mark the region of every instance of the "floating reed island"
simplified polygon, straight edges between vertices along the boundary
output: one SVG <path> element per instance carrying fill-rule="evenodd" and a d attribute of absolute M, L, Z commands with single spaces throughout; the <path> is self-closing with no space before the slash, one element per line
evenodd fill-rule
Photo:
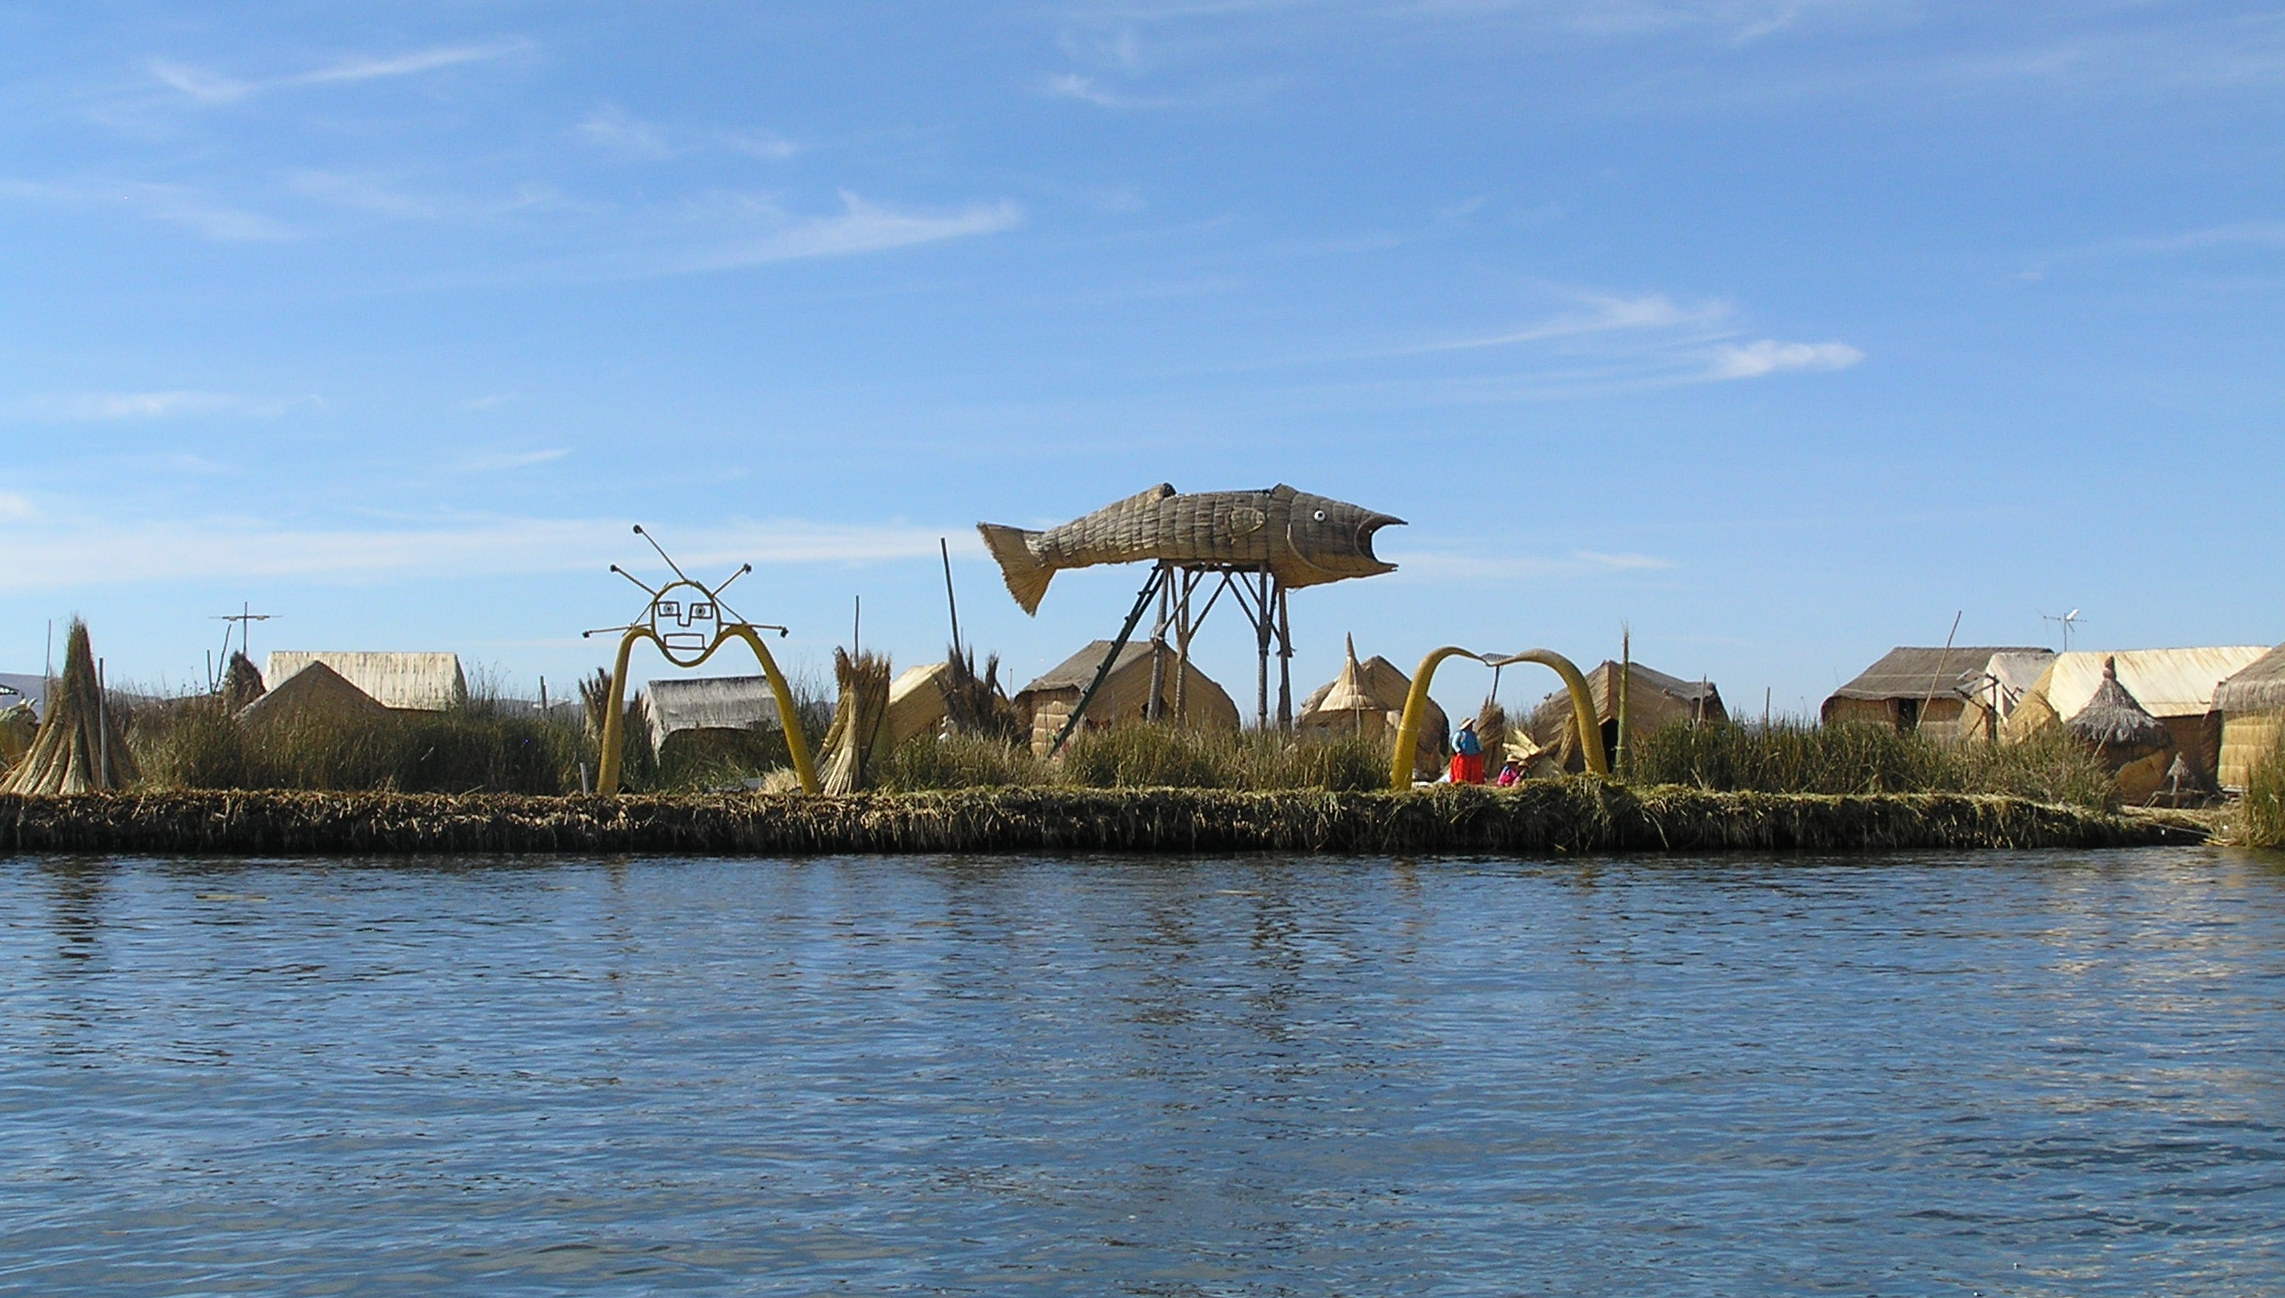
<path fill-rule="evenodd" d="M 1846 795 L 1721 792 L 1675 786 L 1637 787 L 1580 777 L 1501 790 L 1448 786 L 1410 792 L 1243 791 L 1214 789 L 1007 787 L 910 794 L 545 796 L 194 790 L 0 796 L 0 849 L 12 851 L 279 854 L 585 853 L 785 857 L 823 854 L 1092 852 L 1161 853 L 1292 852 L 1391 855 L 1958 849 L 2143 846 L 2205 842 L 2207 822 L 2187 813 L 2121 813 L 2000 796 L 1945 793 Z"/>

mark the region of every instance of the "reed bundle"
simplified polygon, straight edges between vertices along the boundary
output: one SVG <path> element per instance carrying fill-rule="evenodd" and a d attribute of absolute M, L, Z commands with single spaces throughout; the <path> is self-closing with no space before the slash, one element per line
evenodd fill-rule
<path fill-rule="evenodd" d="M 2268 753 L 2251 767 L 2243 795 L 2237 807 L 2231 836 L 2233 841 L 2244 846 L 2267 848 L 2285 847 L 2285 732 L 2281 732 Z"/>
<path fill-rule="evenodd" d="M 72 793 L 119 788 L 137 779 L 136 762 L 125 740 L 125 726 L 103 696 L 86 624 L 74 617 L 68 632 L 64 672 L 44 700 L 45 714 L 28 751 L 0 781 L 0 792 L 39 794 Z"/>
<path fill-rule="evenodd" d="M 876 749 L 881 745 L 891 683 L 890 663 L 885 656 L 861 652 L 854 656 L 838 648 L 835 652 L 835 672 L 839 691 L 838 700 L 823 742 L 824 758 L 820 776 L 824 793 L 835 795 L 852 793 L 868 787 L 869 769 Z"/>

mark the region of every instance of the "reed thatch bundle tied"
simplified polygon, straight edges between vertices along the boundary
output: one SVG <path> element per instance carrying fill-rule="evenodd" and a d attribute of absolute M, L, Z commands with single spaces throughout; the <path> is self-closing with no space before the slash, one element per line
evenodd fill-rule
<path fill-rule="evenodd" d="M 124 727 L 104 702 L 86 625 L 75 617 L 69 630 L 63 676 L 46 698 L 46 714 L 29 751 L 0 783 L 0 792 L 33 794 L 76 793 L 119 788 L 136 779 L 136 767 L 124 738 Z"/>
<path fill-rule="evenodd" d="M 821 779 L 823 793 L 830 795 L 854 793 L 867 787 L 867 774 L 876 749 L 880 749 L 890 692 L 891 674 L 888 658 L 864 652 L 852 658 L 845 650 L 835 650 L 835 672 L 840 694 L 822 746 L 827 757 Z"/>
<path fill-rule="evenodd" d="M 7 771 L 30 750 L 37 733 L 37 721 L 29 704 L 19 703 L 0 710 L 0 773 Z"/>
<path fill-rule="evenodd" d="M 2117 680 L 2115 658 L 2105 658 L 2101 680 L 2088 704 L 2065 723 L 2071 734 L 2106 751 L 2153 750 L 2168 747 L 2172 742 L 2171 733 Z"/>
<path fill-rule="evenodd" d="M 225 709 L 234 714 L 244 709 L 266 693 L 266 685 L 260 672 L 242 651 L 233 651 L 227 665 L 220 691 Z"/>
<path fill-rule="evenodd" d="M 1022 734 L 1022 723 L 997 679 L 998 656 L 989 655 L 982 676 L 976 674 L 973 647 L 947 653 L 947 670 L 941 679 L 946 731 L 953 733 L 985 735 L 1015 739 Z"/>

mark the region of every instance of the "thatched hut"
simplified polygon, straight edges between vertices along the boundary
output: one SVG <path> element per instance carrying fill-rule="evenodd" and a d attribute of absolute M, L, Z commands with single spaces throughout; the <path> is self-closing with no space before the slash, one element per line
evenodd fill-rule
<path fill-rule="evenodd" d="M 1397 732 L 1411 684 L 1409 676 L 1384 657 L 1377 655 L 1359 662 L 1351 639 L 1346 643 L 1344 664 L 1334 679 L 1305 696 L 1294 724 L 1301 735 L 1354 734 L 1385 741 Z M 1440 772 L 1449 742 L 1449 720 L 1444 710 L 1431 699 L 1418 737 L 1414 766 L 1415 774 L 1432 778 Z"/>
<path fill-rule="evenodd" d="M 1717 688 L 1709 680 L 1684 680 L 1634 663 L 1622 668 L 1622 664 L 1607 660 L 1585 673 L 1607 761 L 1615 761 L 1618 738 L 1618 713 L 1621 679 L 1626 681 L 1627 725 L 1631 739 L 1674 724 L 1719 724 L 1728 718 Z M 1548 694 L 1532 711 L 1525 730 L 1545 758 L 1567 772 L 1584 771 L 1585 759 L 1577 744 L 1573 704 L 1567 689 Z"/>
<path fill-rule="evenodd" d="M 2115 659 L 2106 657 L 2097 687 L 2086 705 L 2062 723 L 2067 733 L 2093 750 L 2106 767 L 2114 773 L 2122 797 L 2134 802 L 2146 799 L 2164 783 L 2168 770 L 2184 761 L 2167 726 L 2151 715 L 2117 679 Z"/>
<path fill-rule="evenodd" d="M 124 722 L 104 696 L 85 623 L 73 619 L 67 637 L 64 672 L 56 682 L 29 750 L 0 779 L 0 793 L 37 794 L 75 793 L 120 788 L 136 779 L 138 769 L 124 740 Z"/>
<path fill-rule="evenodd" d="M 456 653 L 444 652 L 279 651 L 267 654 L 262 677 L 276 683 L 290 678 L 312 662 L 320 662 L 384 706 L 395 711 L 444 711 L 459 706 L 466 698 L 465 679 Z"/>
<path fill-rule="evenodd" d="M 1046 756 L 1111 647 L 1111 641 L 1096 640 L 1024 687 L 1012 699 L 1037 755 Z M 1240 725 L 1239 711 L 1228 693 L 1192 663 L 1183 664 L 1171 647 L 1154 646 L 1159 658 L 1161 718 L 1174 720 L 1179 665 L 1185 723 L 1190 728 L 1236 730 Z M 1146 718 L 1153 672 L 1154 644 L 1135 641 L 1123 647 L 1113 668 L 1087 707 L 1082 728 L 1098 729 Z"/>
<path fill-rule="evenodd" d="M 2265 646 L 2223 646 L 2114 652 L 2076 652 L 2057 655 L 2000 728 L 2002 742 L 2018 742 L 2064 723 L 2091 703 L 2104 679 L 2106 662 L 2114 679 L 2143 709 L 2167 727 L 2174 742 L 2202 783 L 2213 782 L 2219 755 L 2222 721 L 2215 702 L 2219 684 L 2270 652 Z"/>
<path fill-rule="evenodd" d="M 235 712 L 239 723 L 251 731 L 308 723 L 336 724 L 378 720 L 390 716 L 392 711 L 321 661 L 312 661 Z"/>
<path fill-rule="evenodd" d="M 1917 731 L 1939 738 L 1958 738 L 1981 732 L 1982 713 L 1969 719 L 1970 700 L 1986 687 L 1985 679 L 1995 658 L 2006 655 L 2010 680 L 2020 675 L 2024 655 L 2042 661 L 2052 657 L 2051 651 L 2039 647 L 1973 646 L 1897 646 L 1826 699 L 1819 712 L 1824 724 L 1855 721 L 1886 725 L 1903 732 Z"/>
<path fill-rule="evenodd" d="M 2255 763 L 2274 749 L 2285 730 L 2285 645 L 2279 645 L 2223 681 L 2216 689 L 2214 707 L 2221 717 L 2221 738 L 2216 774 L 2219 784 L 2226 789 L 2244 789 Z"/>
<path fill-rule="evenodd" d="M 2000 729 L 2055 656 L 2052 651 L 2040 650 L 2006 650 L 1992 654 L 1977 678 L 1963 683 L 1964 706 L 1956 726 L 1956 738 L 1980 739 L 1988 743 L 1997 742 Z"/>

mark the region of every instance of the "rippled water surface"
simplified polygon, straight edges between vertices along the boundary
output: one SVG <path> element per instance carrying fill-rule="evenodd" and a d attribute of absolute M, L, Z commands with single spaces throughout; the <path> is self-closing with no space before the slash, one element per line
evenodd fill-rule
<path fill-rule="evenodd" d="M 221 862 L 37 858 L 0 859 L 0 1291 L 57 1294 L 361 1293 L 1722 1294 L 2280 1294 L 2285 1270 L 2285 860 L 2198 850 L 1747 861 L 1028 860 Z"/>

